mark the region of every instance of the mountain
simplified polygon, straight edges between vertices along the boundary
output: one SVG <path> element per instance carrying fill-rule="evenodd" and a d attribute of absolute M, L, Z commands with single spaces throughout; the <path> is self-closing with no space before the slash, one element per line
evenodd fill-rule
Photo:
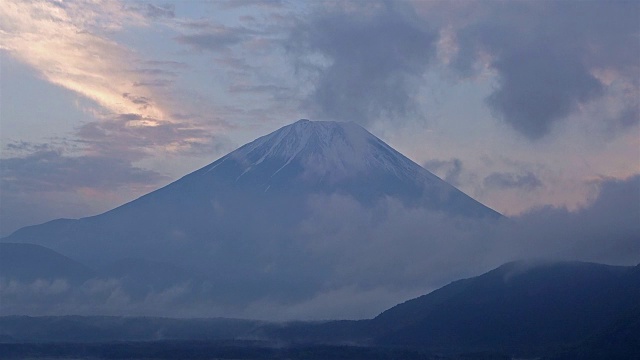
<path fill-rule="evenodd" d="M 81 287 L 88 281 L 97 275 L 93 269 L 52 250 L 39 245 L 14 243 L 0 243 L 0 314 L 17 314 L 28 313 L 36 315 L 46 314 L 51 307 L 56 307 L 69 301 L 72 289 Z"/>
<path fill-rule="evenodd" d="M 640 302 L 640 274 L 637 267 L 627 267 L 578 262 L 551 263 L 513 262 L 477 277 L 454 282 L 427 295 L 411 300 L 387 310 L 371 321 L 378 344 L 399 346 L 422 347 L 440 351 L 476 351 L 497 350 L 520 355 L 531 355 L 577 342 L 597 333 Z"/>
<path fill-rule="evenodd" d="M 619 354 L 621 359 L 638 359 L 639 320 L 640 288 L 640 266 L 631 267 L 579 262 L 541 262 L 520 261 L 508 263 L 477 277 L 459 280 L 425 295 L 392 307 L 371 320 L 349 321 L 331 321 L 319 323 L 294 322 L 283 324 L 266 325 L 256 330 L 258 334 L 272 340 L 292 343 L 353 344 L 397 348 L 421 349 L 440 354 L 453 355 L 465 353 L 474 354 L 506 354 L 508 358 L 518 357 L 531 358 L 560 354 L 557 359 L 606 358 L 608 354 Z"/>
<path fill-rule="evenodd" d="M 304 226 L 315 222 L 312 206 L 320 199 L 349 199 L 365 210 L 390 199 L 408 208 L 419 208 L 452 217 L 475 219 L 500 219 L 499 214 L 476 201 L 421 167 L 354 123 L 324 122 L 300 120 L 243 146 L 212 163 L 162 188 L 100 215 L 75 220 L 61 219 L 20 229 L 1 241 L 6 242 L 39 244 L 86 264 L 99 268 L 128 258 L 167 264 L 188 273 L 204 274 L 212 290 L 205 297 L 222 297 L 230 304 L 255 300 L 267 296 L 274 301 L 294 301 L 308 297 L 319 289 L 335 271 L 331 259 L 315 254 Z"/>
<path fill-rule="evenodd" d="M 32 283 L 39 280 L 48 281 L 54 281 L 58 279 L 63 279 L 71 283 L 81 283 L 95 276 L 95 271 L 84 265 L 52 250 L 35 244 L 6 243 L 0 243 L 0 279 L 7 281 L 17 281 L 25 283 Z"/>
<path fill-rule="evenodd" d="M 626 311 L 614 321 L 600 331 L 583 341 L 567 350 L 562 351 L 549 358 L 556 360 L 584 360 L 609 358 L 616 359 L 636 359 L 640 358 L 640 304 L 636 307 Z"/>

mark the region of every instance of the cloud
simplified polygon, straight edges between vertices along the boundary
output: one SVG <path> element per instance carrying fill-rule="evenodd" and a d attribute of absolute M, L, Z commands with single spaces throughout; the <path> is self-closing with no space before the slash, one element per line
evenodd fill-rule
<path fill-rule="evenodd" d="M 226 0 L 224 1 L 220 1 L 217 5 L 224 9 L 233 9 L 241 7 L 255 7 L 268 8 L 275 9 L 282 8 L 285 4 L 284 0 L 271 0 L 267 1 L 257 0 Z"/>
<path fill-rule="evenodd" d="M 79 156 L 75 157 L 65 156 L 59 151 L 46 150 L 35 152 L 23 157 L 7 158 L 0 160 L 0 187 L 5 191 L 20 192 L 70 191 L 82 188 L 113 190 L 125 185 L 144 184 L 154 184 L 166 178 L 156 172 L 135 167 L 127 160 L 110 157 L 98 156 Z"/>
<path fill-rule="evenodd" d="M 185 298 L 186 294 L 193 299 L 195 294 L 188 284 L 178 284 L 159 290 L 147 291 L 144 297 L 140 299 L 131 296 L 123 283 L 122 279 L 106 278 L 94 278 L 72 288 L 65 279 L 44 280 L 40 279 L 30 282 L 24 282 L 0 277 L 0 291 L 3 295 L 3 305 L 0 314 L 5 315 L 18 315 L 29 314 L 33 316 L 40 316 L 66 314 L 81 315 L 113 315 L 132 314 L 159 316 L 169 313 L 179 316 L 193 316 L 196 309 L 202 313 L 207 310 L 191 303 Z M 185 312 L 179 311 L 167 312 L 172 308 L 186 307 Z"/>
<path fill-rule="evenodd" d="M 542 181 L 533 173 L 528 171 L 523 174 L 503 172 L 495 172 L 484 178 L 483 183 L 485 187 L 497 189 L 513 189 L 515 188 L 530 191 L 543 186 Z"/>
<path fill-rule="evenodd" d="M 296 75 L 306 83 L 301 92 L 307 95 L 303 108 L 318 117 L 354 121 L 365 124 L 381 119 L 392 122 L 407 117 L 421 117 L 420 89 L 427 85 L 423 74 L 439 65 L 447 65 L 466 80 L 480 75 L 495 82 L 494 90 L 486 99 L 486 105 L 493 111 L 494 115 L 530 140 L 537 140 L 550 133 L 555 124 L 573 115 L 608 123 L 618 131 L 637 124 L 640 93 L 640 45 L 637 40 L 640 33 L 637 23 L 638 3 L 606 1 L 541 3 L 533 1 L 519 2 L 464 3 L 426 2 L 403 3 L 391 1 L 368 3 L 366 9 L 357 2 L 328 3 L 305 16 L 291 30 L 285 46 L 296 67 Z M 602 108 L 611 108 L 605 117 L 597 111 Z M 595 109 L 587 106 L 597 104 Z"/>
<path fill-rule="evenodd" d="M 0 289 L 4 296 L 9 296 L 21 293 L 27 293 L 41 295 L 53 295 L 62 293 L 67 291 L 71 288 L 65 279 L 60 279 L 48 280 L 38 279 L 32 282 L 20 282 L 13 280 L 6 281 L 4 278 L 0 282 Z"/>
<path fill-rule="evenodd" d="M 82 137 L 88 132 L 82 128 L 92 126 L 103 129 L 110 129 L 110 136 L 117 135 L 121 137 L 111 139 L 116 149 L 109 149 L 109 142 L 100 142 L 100 148 L 92 147 L 85 150 L 94 154 L 106 155 L 123 150 L 124 139 L 131 140 L 138 136 L 145 136 L 139 141 L 134 141 L 132 156 L 139 156 L 140 147 L 147 143 L 151 148 L 143 149 L 146 154 L 161 151 L 190 153 L 190 143 L 200 148 L 203 143 L 212 141 L 214 130 L 211 124 L 205 125 L 193 118 L 177 120 L 173 118 L 175 113 L 184 113 L 181 108 L 175 109 L 176 102 L 170 100 L 166 87 L 172 85 L 179 72 L 186 68 L 186 64 L 167 60 L 163 61 L 145 60 L 126 47 L 110 39 L 111 35 L 125 27 L 142 27 L 148 25 L 146 14 L 153 18 L 170 16 L 173 8 L 148 4 L 142 9 L 128 7 L 117 1 L 73 2 L 23 1 L 9 1 L 0 12 L 0 47 L 12 56 L 36 69 L 44 79 L 94 101 L 100 106 L 83 109 L 98 120 L 95 124 L 84 125 L 77 134 L 85 143 L 96 139 Z M 123 126 L 122 118 L 134 116 L 140 121 L 130 121 Z"/>
<path fill-rule="evenodd" d="M 137 114 L 120 114 L 105 121 L 98 121 L 86 123 L 79 127 L 76 133 L 77 141 L 82 144 L 88 153 L 134 160 L 138 160 L 156 153 L 197 155 L 217 153 L 229 147 L 229 142 L 225 137 L 212 135 L 210 129 L 196 125 L 188 119 L 165 121 L 149 117 L 143 117 Z M 144 104 L 149 100 L 145 98 L 137 98 L 132 100 Z"/>
<path fill-rule="evenodd" d="M 442 174 L 442 179 L 451 184 L 455 186 L 460 186 L 460 177 L 462 170 L 462 161 L 457 158 L 453 158 L 449 160 L 438 160 L 436 159 L 427 161 L 423 163 L 423 167 L 430 171 L 438 174 Z"/>
<path fill-rule="evenodd" d="M 475 276 L 510 261 L 521 259 L 576 260 L 633 266 L 640 261 L 640 174 L 627 179 L 604 179 L 600 185 L 600 193 L 591 203 L 572 212 L 564 208 L 543 207 L 514 218 L 495 220 L 458 218 L 430 210 L 405 206 L 395 199 L 387 198 L 373 205 L 363 205 L 351 197 L 342 195 L 316 195 L 308 198 L 303 221 L 281 227 L 266 217 L 256 218 L 251 227 L 238 227 L 241 241 L 219 242 L 212 248 L 210 243 L 197 253 L 214 269 L 213 273 L 199 272 L 205 279 L 178 275 L 173 283 L 165 278 L 145 278 L 146 274 L 157 274 L 157 270 L 130 273 L 122 266 L 116 266 L 122 273 L 115 277 L 93 279 L 75 289 L 50 283 L 22 284 L 0 283 L 12 289 L 11 296 L 20 295 L 20 301 L 8 303 L 6 313 L 35 301 L 37 311 L 48 314 L 75 313 L 96 313 L 177 316 L 230 316 L 280 320 L 297 318 L 314 319 L 371 317 L 403 300 L 423 294 L 457 279 Z M 189 255 L 189 266 L 197 267 L 196 257 Z M 57 295 L 40 302 L 44 293 Z M 237 284 L 245 284 L 239 292 Z M 137 266 L 145 262 L 132 261 Z M 30 294 L 38 297 L 31 301 Z"/>
<path fill-rule="evenodd" d="M 213 136 L 207 128 L 195 126 L 188 117 L 183 121 L 175 120 L 170 122 L 141 117 L 137 114 L 120 114 L 105 120 L 85 123 L 76 130 L 74 137 L 54 141 L 50 144 L 31 143 L 23 141 L 7 143 L 0 161 L 0 235 L 7 235 L 18 228 L 39 223 L 61 217 L 83 217 L 105 211 L 153 190 L 170 179 L 165 173 L 147 169 L 134 163 L 155 157 L 158 153 L 177 159 L 181 156 L 208 156 L 228 150 L 232 146 L 225 137 Z"/>
<path fill-rule="evenodd" d="M 48 144 L 37 144 L 29 142 L 23 141 L 17 141 L 6 144 L 5 148 L 6 152 L 17 153 L 22 153 L 44 151 L 51 150 L 51 146 Z"/>
<path fill-rule="evenodd" d="M 502 237 L 506 246 L 513 248 L 520 257 L 542 257 L 554 259 L 567 259 L 631 265 L 640 263 L 640 200 L 640 174 L 626 179 L 604 179 L 600 185 L 599 195 L 589 204 L 575 211 L 570 211 L 565 208 L 544 207 L 530 211 L 516 218 L 503 229 Z M 514 244 L 507 244 L 508 239 L 517 239 Z"/>
<path fill-rule="evenodd" d="M 106 37 L 104 33 L 115 30 L 125 25 L 143 26 L 144 22 L 135 12 L 126 11 L 119 3 L 98 1 L 92 4 L 76 2 L 63 3 L 42 1 L 25 2 L 17 1 L 10 1 L 0 14 L 3 23 L 0 38 L 0 47 L 8 51 L 11 55 L 35 68 L 46 80 L 78 93 L 96 102 L 113 113 L 138 113 L 142 115 L 163 118 L 166 111 L 158 106 L 142 108 L 137 104 L 121 97 L 124 92 L 150 98 L 154 97 L 150 90 L 140 87 L 133 87 L 133 82 L 145 80 L 132 74 L 130 64 L 135 62 L 135 57 L 129 50 Z"/>
<path fill-rule="evenodd" d="M 640 174 L 627 179 L 606 179 L 601 182 L 599 194 L 591 203 L 572 212 L 564 208 L 543 207 L 514 218 L 502 220 L 496 223 L 483 220 L 452 218 L 436 212 L 405 207 L 391 199 L 378 203 L 374 208 L 365 207 L 348 197 L 341 196 L 317 197 L 310 205 L 313 211 L 299 229 L 316 263 L 324 264 L 322 272 L 327 272 L 323 289 L 305 302 L 313 305 L 314 313 L 335 314 L 332 294 L 351 293 L 354 303 L 350 303 L 348 298 L 341 298 L 341 304 L 348 309 L 362 299 L 357 294 L 425 293 L 456 279 L 477 275 L 509 261 L 524 259 L 577 260 L 626 265 L 636 265 L 640 259 Z M 359 308 L 358 314 L 366 313 L 372 316 L 385 308 L 373 300 L 366 303 L 370 308 Z M 385 296 L 390 302 L 388 306 L 404 299 L 391 299 Z M 328 302 L 321 302 L 325 296 Z"/>
<path fill-rule="evenodd" d="M 152 4 L 146 4 L 144 12 L 146 16 L 154 19 L 161 18 L 171 18 L 175 17 L 175 5 L 171 4 L 160 5 L 160 6 Z"/>
<path fill-rule="evenodd" d="M 285 44 L 299 71 L 309 72 L 314 79 L 313 89 L 306 102 L 308 108 L 322 118 L 355 122 L 367 124 L 381 117 L 405 117 L 419 112 L 415 95 L 422 81 L 422 77 L 434 57 L 437 33 L 416 17 L 411 8 L 398 3 L 380 2 L 361 4 L 356 2 L 345 4 L 346 9 L 338 8 L 321 9 L 305 18 L 293 29 Z"/>
<path fill-rule="evenodd" d="M 225 50 L 246 40 L 249 35 L 254 34 L 255 33 L 245 28 L 233 28 L 220 25 L 215 26 L 208 24 L 196 34 L 181 35 L 175 38 L 179 42 L 188 45 L 197 50 L 218 51 Z"/>
<path fill-rule="evenodd" d="M 637 40 L 640 31 L 637 18 L 640 5 L 634 2 L 619 1 L 561 2 L 543 3 L 530 1 L 526 2 L 495 2 L 484 4 L 476 16 L 466 16 L 466 23 L 457 18 L 456 53 L 450 64 L 463 75 L 468 76 L 478 72 L 477 64 L 482 63 L 498 74 L 497 88 L 487 99 L 487 104 L 498 116 L 520 133 L 533 140 L 541 138 L 550 132 L 553 124 L 580 110 L 582 106 L 600 98 L 619 84 L 624 82 L 638 98 L 640 45 Z M 626 105 L 637 110 L 637 102 Z"/>

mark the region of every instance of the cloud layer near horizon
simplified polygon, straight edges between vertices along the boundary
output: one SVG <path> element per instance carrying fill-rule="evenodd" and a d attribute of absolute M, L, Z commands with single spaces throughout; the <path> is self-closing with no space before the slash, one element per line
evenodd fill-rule
<path fill-rule="evenodd" d="M 585 207 L 572 211 L 563 208 L 543 207 L 501 222 L 449 217 L 441 213 L 418 208 L 407 208 L 394 199 L 383 199 L 372 207 L 364 205 L 345 195 L 313 196 L 308 200 L 309 216 L 291 229 L 274 229 L 265 224 L 252 228 L 252 233 L 259 234 L 243 240 L 245 256 L 254 257 L 256 266 L 269 258 L 274 271 L 287 268 L 282 279 L 272 279 L 259 285 L 251 283 L 252 269 L 237 268 L 244 273 L 232 274 L 238 282 L 246 275 L 246 299 L 237 298 L 231 303 L 225 302 L 224 295 L 219 293 L 220 284 L 208 281 L 205 273 L 193 276 L 183 270 L 171 270 L 172 276 L 149 279 L 144 277 L 146 263 L 152 265 L 147 269 L 174 268 L 168 265 L 139 260 L 113 264 L 116 272 L 74 287 L 65 279 L 43 279 L 26 282 L 4 279 L 0 286 L 12 303 L 4 310 L 20 313 L 23 304 L 38 314 L 83 313 L 189 316 L 235 316 L 276 320 L 292 319 L 363 318 L 373 316 L 386 308 L 460 278 L 475 276 L 510 261 L 528 259 L 560 261 L 586 261 L 620 265 L 634 265 L 640 262 L 640 174 L 624 180 L 606 180 L 601 183 L 599 195 Z M 262 292 L 264 286 L 272 287 L 258 299 L 249 295 L 254 291 Z M 281 244 L 276 253 L 264 244 Z M 290 286 L 303 279 L 300 287 Z"/>

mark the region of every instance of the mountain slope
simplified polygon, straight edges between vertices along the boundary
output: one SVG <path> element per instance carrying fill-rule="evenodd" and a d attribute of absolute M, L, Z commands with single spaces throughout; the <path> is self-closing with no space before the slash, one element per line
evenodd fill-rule
<path fill-rule="evenodd" d="M 585 340 L 578 345 L 573 347 L 569 350 L 562 351 L 550 358 L 554 360 L 582 360 L 612 358 L 610 359 L 629 360 L 640 358 L 640 305 L 624 313 L 607 326 Z"/>
<path fill-rule="evenodd" d="M 39 280 L 43 280 L 50 281 L 58 279 L 63 279 L 72 283 L 81 283 L 96 275 L 94 270 L 65 256 L 43 246 L 31 244 L 9 243 L 0 243 L 0 278 L 9 281 L 13 280 L 25 283 L 30 283 Z"/>
<path fill-rule="evenodd" d="M 371 321 L 379 343 L 390 345 L 420 347 L 443 351 L 458 351 L 462 349 L 469 351 L 498 350 L 523 354 L 533 354 L 581 340 L 600 330 L 626 310 L 640 302 L 640 279 L 636 268 L 603 265 L 590 263 L 537 263 L 518 262 L 507 264 L 478 277 L 455 282 L 432 293 L 406 302 L 389 309 Z"/>
<path fill-rule="evenodd" d="M 527 262 L 521 261 L 506 264 L 480 276 L 456 281 L 430 293 L 394 306 L 371 320 L 347 321 L 332 321 L 321 323 L 294 322 L 286 324 L 267 324 L 256 330 L 257 334 L 276 341 L 293 343 L 352 344 L 421 349 L 436 353 L 455 355 L 463 353 L 491 354 L 507 354 L 511 357 L 538 357 L 559 354 L 558 359 L 605 358 L 608 350 L 610 354 L 621 354 L 624 359 L 640 355 L 635 341 L 638 337 L 638 305 L 640 301 L 640 266 L 630 267 L 577 262 Z M 601 354 L 594 357 L 586 354 Z"/>

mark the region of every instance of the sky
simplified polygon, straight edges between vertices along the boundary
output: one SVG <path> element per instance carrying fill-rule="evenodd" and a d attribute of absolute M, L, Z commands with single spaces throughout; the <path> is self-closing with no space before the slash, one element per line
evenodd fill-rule
<path fill-rule="evenodd" d="M 356 122 L 422 166 L 506 216 L 533 219 L 544 209 L 553 209 L 558 217 L 581 216 L 602 199 L 601 192 L 618 183 L 631 187 L 629 204 L 640 206 L 638 194 L 640 163 L 640 4 L 633 1 L 243 1 L 2 1 L 0 16 L 0 235 L 6 235 L 21 227 L 59 218 L 77 218 L 101 213 L 169 183 L 213 161 L 249 141 L 302 118 Z M 600 207 L 613 217 L 627 207 Z"/>

